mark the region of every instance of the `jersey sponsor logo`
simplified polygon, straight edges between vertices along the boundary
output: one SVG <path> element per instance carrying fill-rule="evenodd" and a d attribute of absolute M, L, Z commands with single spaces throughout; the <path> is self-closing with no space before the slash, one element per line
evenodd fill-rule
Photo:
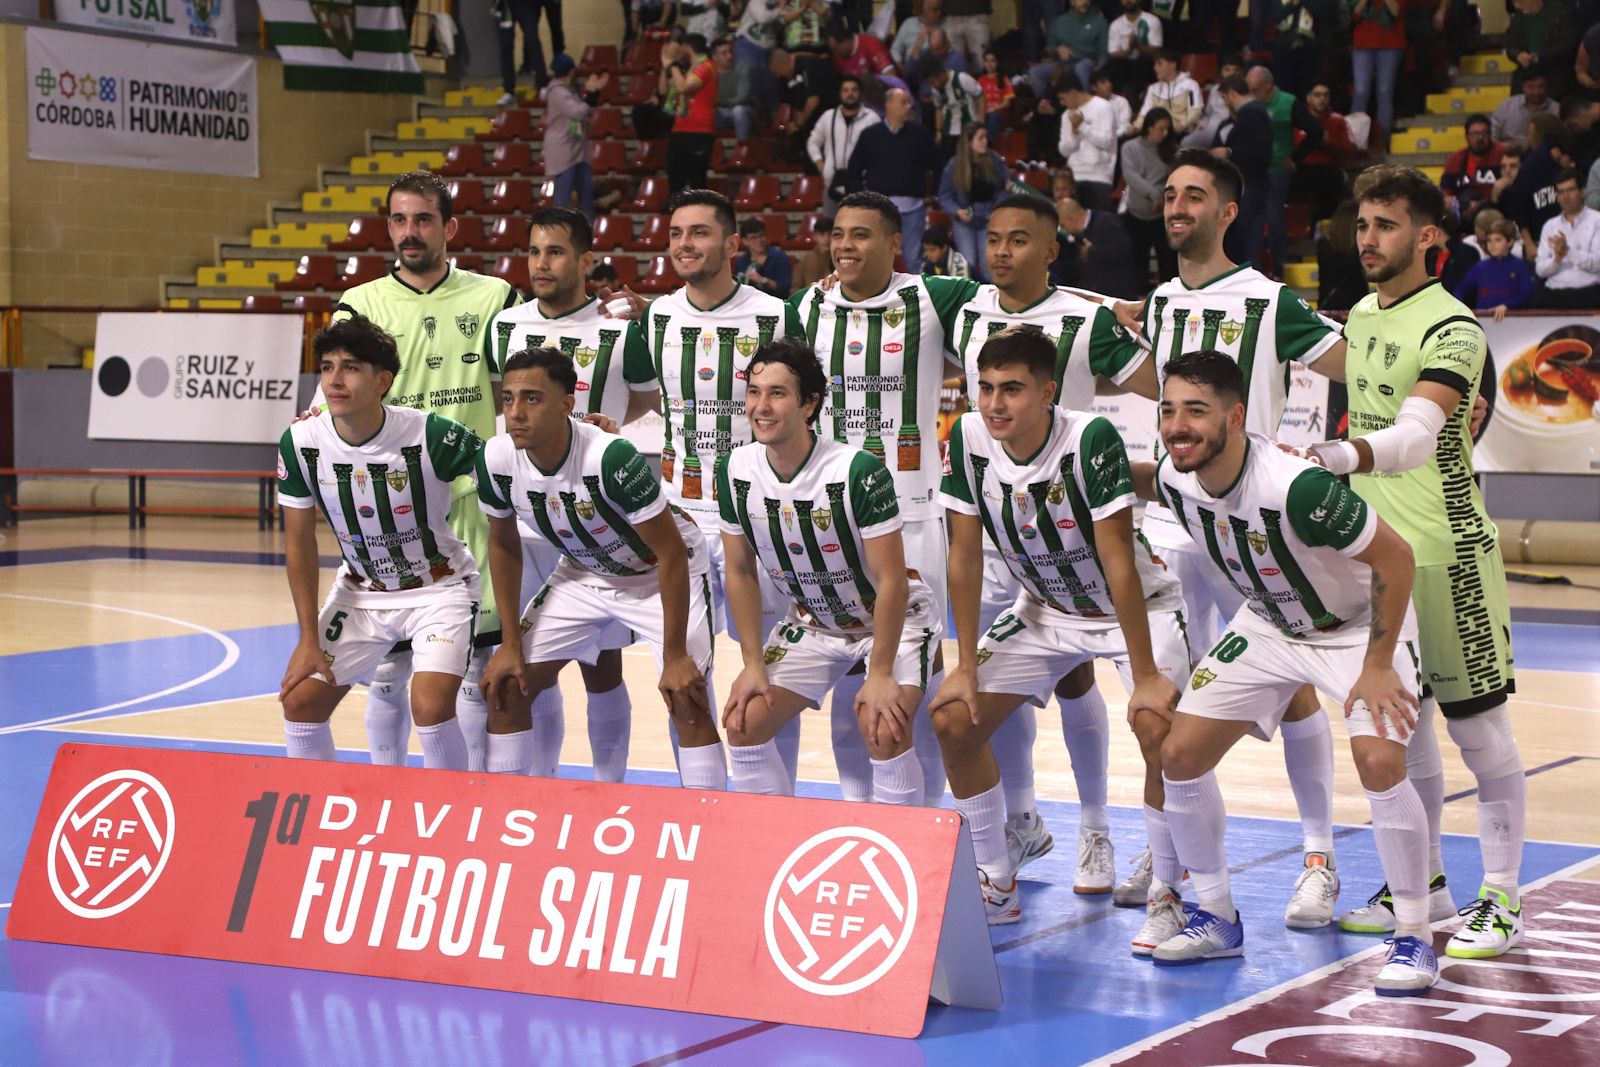
<path fill-rule="evenodd" d="M 789 542 L 787 546 L 791 554 L 796 555 L 802 555 L 804 552 L 804 546 L 798 542 Z"/>
<path fill-rule="evenodd" d="M 1385 396 L 1391 396 L 1395 393 L 1393 387 L 1385 383 L 1381 383 L 1378 387 L 1380 393 Z"/>
<path fill-rule="evenodd" d="M 840 551 L 840 545 L 837 543 L 828 543 L 821 546 L 822 551 L 826 553 L 834 553 Z"/>
<path fill-rule="evenodd" d="M 715 375 L 713 368 L 707 367 L 702 367 L 697 370 L 697 377 L 703 381 L 709 381 L 713 379 Z"/>
<path fill-rule="evenodd" d="M 1067 518 L 1062 518 L 1056 522 L 1057 527 L 1063 530 L 1070 530 L 1075 528 L 1076 523 L 1073 519 Z"/>
<path fill-rule="evenodd" d="M 402 492 L 408 483 L 409 475 L 407 471 L 395 471 L 386 473 L 385 478 L 391 489 L 396 492 Z"/>
<path fill-rule="evenodd" d="M 1196 690 L 1203 688 L 1217 677 L 1215 673 L 1205 668 L 1202 668 L 1195 671 L 1191 679 L 1191 689 Z"/>
<path fill-rule="evenodd" d="M 285 462 L 281 454 L 277 457 L 277 476 L 280 481 L 287 479 L 287 470 Z"/>
<path fill-rule="evenodd" d="M 361 505 L 358 509 L 359 515 L 364 518 L 370 518 L 374 517 L 376 513 L 374 508 L 368 505 Z"/>
<path fill-rule="evenodd" d="M 1237 560 L 1230 557 L 1226 559 L 1227 566 L 1232 570 L 1236 572 L 1241 572 L 1243 569 L 1242 564 Z"/>
<path fill-rule="evenodd" d="M 413 511 L 413 507 L 408 504 L 398 506 L 393 509 L 396 515 L 404 515 L 409 514 Z"/>
<path fill-rule="evenodd" d="M 461 358 L 463 364 L 475 364 L 480 358 L 480 354 L 474 350 L 462 353 Z"/>
<path fill-rule="evenodd" d="M 1277 577 L 1280 573 L 1279 569 L 1271 567 L 1264 567 L 1259 570 L 1259 574 L 1265 577 Z"/>
<path fill-rule="evenodd" d="M 473 339 L 477 334 L 481 320 L 478 314 L 468 312 L 456 317 L 455 322 L 462 335 L 469 340 Z"/>
<path fill-rule="evenodd" d="M 441 643 L 451 645 L 456 643 L 454 639 L 446 636 L 435 633 L 428 633 L 424 639 L 424 643 Z"/>
<path fill-rule="evenodd" d="M 590 531 L 592 534 L 597 537 L 605 534 L 609 532 L 609 526 L 604 524 Z"/>
<path fill-rule="evenodd" d="M 436 354 L 426 356 L 425 363 L 430 370 L 436 370 L 443 365 L 443 356 Z"/>
<path fill-rule="evenodd" d="M 1033 539 L 1039 535 L 1037 531 L 1032 525 L 1025 525 L 1021 527 L 1019 532 L 1024 539 L 1029 540 Z"/>
<path fill-rule="evenodd" d="M 586 499 L 577 499 L 574 506 L 577 512 L 582 519 L 587 520 L 591 519 L 596 515 L 596 510 L 592 500 Z"/>
<path fill-rule="evenodd" d="M 847 351 L 850 356 L 860 356 L 864 351 L 864 343 L 859 340 L 853 340 L 847 343 Z"/>
<path fill-rule="evenodd" d="M 1401 345 L 1397 342 L 1385 342 L 1384 348 L 1383 363 L 1385 370 L 1391 369 L 1399 357 Z"/>
<path fill-rule="evenodd" d="M 753 354 L 759 345 L 758 337 L 740 336 L 734 342 L 734 348 L 739 355 L 747 359 Z"/>
<path fill-rule="evenodd" d="M 1368 387 L 1368 379 L 1363 375 L 1357 378 L 1356 383 L 1358 390 L 1365 392 Z"/>
<path fill-rule="evenodd" d="M 889 342 L 882 345 L 882 351 L 886 354 L 897 354 L 903 351 L 904 347 L 900 342 Z"/>
<path fill-rule="evenodd" d="M 569 538 L 573 536 L 570 530 L 563 528 L 558 528 L 557 531 L 558 536 L 565 538 Z"/>
<path fill-rule="evenodd" d="M 1310 516 L 1311 521 L 1320 523 L 1326 520 L 1328 512 L 1326 506 L 1318 506 L 1311 511 Z"/>
<path fill-rule="evenodd" d="M 82 918 L 99 919 L 116 915 L 133 906 L 148 893 L 162 873 L 171 854 L 175 828 L 174 808 L 169 794 L 160 781 L 140 770 L 124 769 L 101 775 L 78 792 L 60 815 L 52 834 L 48 852 L 48 881 L 56 901 L 69 912 Z"/>
<path fill-rule="evenodd" d="M 589 383 L 581 381 L 575 382 L 575 391 L 580 392 L 590 391 L 590 387 Z"/>

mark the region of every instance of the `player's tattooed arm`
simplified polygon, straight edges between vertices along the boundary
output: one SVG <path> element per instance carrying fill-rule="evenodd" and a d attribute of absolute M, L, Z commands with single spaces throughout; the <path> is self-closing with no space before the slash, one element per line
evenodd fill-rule
<path fill-rule="evenodd" d="M 1346 700 L 1345 713 L 1348 718 L 1360 702 L 1370 713 L 1380 736 L 1388 737 L 1391 728 L 1399 738 L 1406 738 L 1414 727 L 1420 698 L 1393 668 L 1397 640 L 1409 606 L 1415 569 L 1414 555 L 1405 540 L 1380 518 L 1371 543 L 1354 558 L 1372 568 L 1371 615 L 1368 643 L 1361 673 Z"/>

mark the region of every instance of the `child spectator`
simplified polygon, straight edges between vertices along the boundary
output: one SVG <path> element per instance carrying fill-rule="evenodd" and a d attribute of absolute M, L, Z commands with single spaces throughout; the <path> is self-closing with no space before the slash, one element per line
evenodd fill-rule
<path fill-rule="evenodd" d="M 1486 237 L 1480 238 L 1487 254 L 1472 266 L 1454 292 L 1457 298 L 1478 311 L 1492 311 L 1495 322 L 1503 321 L 1507 311 L 1531 306 L 1534 294 L 1534 272 L 1526 262 L 1511 253 L 1518 243 L 1518 232 L 1514 223 L 1502 217 L 1491 222 Z"/>

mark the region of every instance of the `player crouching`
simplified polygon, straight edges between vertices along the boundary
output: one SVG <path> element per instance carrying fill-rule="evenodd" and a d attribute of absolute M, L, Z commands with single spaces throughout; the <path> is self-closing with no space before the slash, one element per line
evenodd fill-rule
<path fill-rule="evenodd" d="M 289 757 L 336 759 L 329 719 L 353 683 L 370 681 L 381 660 L 397 642 L 409 640 L 414 648 L 410 706 L 429 768 L 466 770 L 467 751 L 454 708 L 469 658 L 480 597 L 479 575 L 473 558 L 448 525 L 452 479 L 470 474 L 483 443 L 470 429 L 438 415 L 382 403 L 401 365 L 393 338 L 369 320 L 358 316 L 320 330 L 312 340 L 327 408 L 287 429 L 279 442 L 279 500 L 285 507 L 287 570 L 301 635 L 280 687 Z M 318 559 L 315 508 L 319 506 L 338 540 L 343 561 L 324 605 L 317 611 Z"/>
<path fill-rule="evenodd" d="M 479 504 L 490 520 L 490 574 L 501 603 L 516 603 L 523 576 L 518 521 L 562 553 L 552 575 L 521 613 L 519 641 L 505 641 L 491 658 L 483 679 L 490 706 L 487 770 L 525 775 L 532 760 L 532 699 L 557 681 L 561 668 L 574 658 L 592 665 L 606 637 L 620 627 L 631 629 L 650 645 L 660 671 L 659 687 L 678 737 L 681 782 L 691 788 L 726 789 L 726 765 L 710 704 L 707 676 L 712 664 L 708 554 L 697 526 L 664 499 L 658 478 L 629 441 L 573 418 L 577 375 L 572 359 L 552 347 L 514 353 L 504 364 L 501 389 L 507 432 L 489 441 L 477 465 Z"/>
<path fill-rule="evenodd" d="M 716 474 L 728 597 L 739 634 L 744 665 L 722 714 L 730 745 L 732 786 L 737 791 L 791 796 L 795 788 L 772 738 L 805 707 L 820 707 L 823 697 L 857 664 L 866 660 L 866 678 L 854 703 L 857 722 L 871 759 L 873 800 L 904 805 L 921 803 L 925 782 L 912 745 L 912 721 L 926 690 L 932 661 L 943 627 L 931 589 L 906 567 L 899 507 L 892 477 L 881 457 L 818 435 L 814 430 L 828 383 L 814 350 L 802 341 L 782 340 L 760 346 L 749 362 L 745 407 L 755 441 L 732 450 Z M 762 645 L 759 565 L 790 598 L 787 614 Z"/>

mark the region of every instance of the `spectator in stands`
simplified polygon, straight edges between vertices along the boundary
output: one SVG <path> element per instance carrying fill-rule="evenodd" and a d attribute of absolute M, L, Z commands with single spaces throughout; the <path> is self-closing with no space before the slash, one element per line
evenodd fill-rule
<path fill-rule="evenodd" d="M 828 52 L 825 30 L 832 17 L 832 9 L 827 0 L 788 0 L 783 9 L 783 19 L 785 26 L 782 42 L 789 50 L 800 53 L 826 56 Z"/>
<path fill-rule="evenodd" d="M 954 50 L 966 57 L 970 66 L 976 66 L 984 50 L 989 47 L 991 35 L 990 18 L 992 11 L 992 0 L 944 0 L 946 19 L 944 29 Z"/>
<path fill-rule="evenodd" d="M 726 70 L 719 70 L 717 85 L 716 125 L 718 130 L 732 129 L 739 141 L 748 141 L 756 130 L 757 111 L 753 82 L 756 71 L 744 63 L 732 58 Z"/>
<path fill-rule="evenodd" d="M 1470 223 L 1478 210 L 1488 203 L 1501 171 L 1506 146 L 1492 139 L 1490 118 L 1482 114 L 1472 114 L 1465 122 L 1466 146 L 1452 155 L 1446 163 L 1440 185 L 1446 196 L 1448 204 L 1453 205 L 1464 222 Z"/>
<path fill-rule="evenodd" d="M 1268 175 L 1272 160 L 1273 134 L 1271 115 L 1265 104 L 1252 95 L 1245 77 L 1231 74 L 1221 86 L 1232 115 L 1232 121 L 1219 132 L 1220 144 L 1211 149 L 1214 155 L 1229 159 L 1239 168 L 1243 181 L 1237 218 L 1224 234 L 1225 252 L 1234 263 L 1249 263 L 1261 243 L 1268 193 Z"/>
<path fill-rule="evenodd" d="M 691 46 L 670 41 L 663 46 L 661 56 L 665 74 L 678 101 L 672 131 L 668 139 L 667 173 L 670 195 L 688 187 L 701 188 L 705 186 L 715 139 L 719 76 L 733 64 L 733 43 L 724 38 L 712 43 L 710 57 L 690 66 L 693 55 Z"/>
<path fill-rule="evenodd" d="M 1204 115 L 1203 95 L 1199 86 L 1190 75 L 1179 70 L 1179 54 L 1169 49 L 1163 49 L 1156 53 L 1154 62 L 1155 80 L 1147 87 L 1140 110 L 1134 120 L 1142 129 L 1147 115 L 1154 109 L 1161 109 L 1167 113 L 1172 132 L 1181 137 L 1197 129 Z"/>
<path fill-rule="evenodd" d="M 1282 278 L 1287 261 L 1286 208 L 1296 168 L 1305 157 L 1320 146 L 1324 138 L 1323 128 L 1303 102 L 1275 85 L 1271 71 L 1263 66 L 1251 67 L 1246 79 L 1253 96 L 1265 105 L 1270 116 L 1272 135 L 1266 214 L 1268 245 L 1273 261 L 1274 277 Z"/>
<path fill-rule="evenodd" d="M 1505 194 L 1503 209 L 1525 234 L 1525 238 L 1537 248 L 1544 224 L 1560 212 L 1554 184 L 1558 174 L 1574 166 L 1571 150 L 1571 134 L 1555 115 L 1539 115 L 1531 122 L 1527 140 L 1528 147 L 1515 180 Z"/>
<path fill-rule="evenodd" d="M 807 155 L 823 179 L 825 209 L 835 211 L 846 192 L 844 188 L 845 170 L 864 130 L 883 121 L 877 113 L 865 107 L 862 100 L 860 80 L 852 75 L 840 79 L 839 106 L 824 111 L 813 127 L 807 142 Z"/>
<path fill-rule="evenodd" d="M 687 32 L 698 33 L 710 40 L 726 35 L 730 29 L 727 17 L 727 4 L 716 0 L 685 0 L 681 5 L 681 14 L 688 17 L 683 25 Z"/>
<path fill-rule="evenodd" d="M 1127 98 L 1116 91 L 1111 73 L 1105 68 L 1100 68 L 1091 75 L 1091 93 L 1112 106 L 1113 125 L 1118 141 L 1137 134 L 1138 126 L 1134 121 L 1131 103 Z"/>
<path fill-rule="evenodd" d="M 930 49 L 932 32 L 942 31 L 944 26 L 944 0 L 922 0 L 916 17 L 903 21 L 890 47 L 890 55 L 900 70 L 908 72 L 918 65 Z"/>
<path fill-rule="evenodd" d="M 1276 34 L 1273 45 L 1272 69 L 1277 83 L 1287 92 L 1298 95 L 1323 76 L 1323 52 L 1320 38 L 1331 22 L 1330 13 L 1320 9 L 1326 7 L 1326 0 L 1275 0 L 1273 17 L 1276 25 Z"/>
<path fill-rule="evenodd" d="M 1106 60 L 1109 29 L 1105 16 L 1093 6 L 1093 0 L 1070 0 L 1070 8 L 1052 22 L 1047 35 L 1047 48 L 1053 60 L 1070 63 L 1081 84 L 1089 84 L 1092 72 Z M 1034 82 L 1036 92 L 1042 99 L 1054 81 L 1054 76 L 1048 72 L 1052 64 L 1048 64 L 1044 80 Z"/>
<path fill-rule="evenodd" d="M 1363 155 L 1362 150 L 1354 144 L 1347 120 L 1331 108 L 1331 89 L 1326 80 L 1317 80 L 1311 84 L 1305 98 L 1306 108 L 1323 130 L 1322 143 L 1304 156 L 1295 167 L 1290 190 L 1311 195 L 1314 221 L 1329 217 L 1345 197 L 1348 183 L 1345 167 Z"/>
<path fill-rule="evenodd" d="M 1585 32 L 1577 53 L 1574 66 L 1575 79 L 1582 88 L 1591 92 L 1600 91 L 1600 21 L 1598 21 Z"/>
<path fill-rule="evenodd" d="M 778 83 L 783 100 L 790 108 L 788 143 L 784 147 L 784 156 L 797 163 L 812 156 L 801 151 L 821 115 L 840 101 L 842 80 L 831 58 L 795 54 L 783 48 L 774 48 L 768 59 L 768 69 Z M 856 96 L 861 98 L 861 81 L 856 77 Z"/>
<path fill-rule="evenodd" d="M 952 235 L 956 247 L 974 268 L 974 276 L 988 282 L 983 250 L 988 219 L 995 205 L 1008 194 L 1009 173 L 1003 159 L 990 148 L 987 130 L 980 122 L 969 122 L 960 133 L 958 146 L 942 174 L 938 194 L 941 209 L 950 215 Z"/>
<path fill-rule="evenodd" d="M 983 54 L 983 68 L 978 80 L 984 96 L 985 122 L 989 132 L 991 141 L 996 141 L 1003 130 L 1010 102 L 1015 96 L 1015 89 L 1009 77 L 1001 71 L 997 55 L 992 48 Z"/>
<path fill-rule="evenodd" d="M 1466 239 L 1466 243 L 1479 253 L 1480 259 L 1488 254 L 1488 237 L 1498 222 L 1509 221 L 1498 209 L 1487 205 L 1478 212 L 1473 221 L 1474 235 Z M 1510 254 L 1519 259 L 1525 259 L 1523 244 L 1513 222 L 1513 238 Z"/>
<path fill-rule="evenodd" d="M 1323 224 L 1316 243 L 1318 268 L 1318 309 L 1324 311 L 1347 311 L 1368 294 L 1368 284 L 1356 245 L 1355 230 L 1359 207 L 1359 203 L 1352 198 L 1343 201 Z"/>
<path fill-rule="evenodd" d="M 925 85 L 925 95 L 932 109 L 932 127 L 942 160 L 953 158 L 963 138 L 963 130 L 972 123 L 982 123 L 984 116 L 984 99 L 981 87 L 975 78 L 964 72 L 953 72 L 941 66 L 929 71 Z"/>
<path fill-rule="evenodd" d="M 1560 212 L 1543 227 L 1534 270 L 1545 283 L 1540 306 L 1549 308 L 1586 309 L 1600 308 L 1600 212 L 1586 206 L 1579 174 L 1568 168 L 1555 177 L 1555 192 Z"/>
<path fill-rule="evenodd" d="M 1520 173 L 1520 167 L 1526 151 L 1521 143 L 1512 143 L 1505 146 L 1501 161 L 1501 172 L 1491 190 L 1488 205 L 1503 214 L 1508 214 L 1506 201 L 1507 195 Z"/>
<path fill-rule="evenodd" d="M 736 28 L 734 39 L 735 55 L 739 60 L 755 69 L 765 69 L 768 52 L 782 44 L 783 18 L 783 0 L 747 0 Z"/>
<path fill-rule="evenodd" d="M 849 191 L 864 189 L 888 196 L 902 214 L 903 249 L 914 255 L 926 224 L 925 200 L 929 176 L 938 172 L 940 162 L 936 145 L 926 127 L 910 120 L 914 105 L 907 90 L 895 88 L 886 93 L 884 121 L 864 130 L 851 156 L 847 172 L 846 187 Z"/>
<path fill-rule="evenodd" d="M 952 248 L 950 235 L 944 226 L 936 224 L 927 228 L 921 239 L 921 259 L 918 274 L 966 278 L 971 276 L 971 262 L 958 251 Z"/>
<path fill-rule="evenodd" d="M 597 292 L 604 289 L 618 292 L 621 288 L 619 274 L 614 265 L 607 261 L 597 259 L 589 274 L 589 288 L 593 291 Z"/>
<path fill-rule="evenodd" d="M 1114 177 L 1118 129 L 1114 109 L 1107 101 L 1087 91 L 1073 74 L 1066 74 L 1058 83 L 1058 98 L 1063 108 L 1060 129 L 1058 148 L 1077 181 L 1080 202 L 1091 209 L 1109 206 Z"/>
<path fill-rule="evenodd" d="M 841 75 L 851 74 L 864 78 L 868 76 L 877 78 L 896 77 L 899 72 L 888 50 L 881 41 L 865 33 L 851 32 L 843 23 L 835 22 L 828 28 L 827 37 L 835 65 Z"/>
<path fill-rule="evenodd" d="M 770 243 L 765 221 L 758 217 L 747 217 L 738 225 L 742 249 L 734 261 L 733 272 L 736 280 L 779 298 L 787 298 L 791 291 L 793 279 L 793 265 L 784 250 Z"/>
<path fill-rule="evenodd" d="M 1352 54 L 1353 90 L 1352 111 L 1371 115 L 1375 84 L 1376 121 L 1384 139 L 1385 144 L 1394 127 L 1394 106 L 1396 83 L 1406 44 L 1399 0 L 1349 0 L 1352 19 L 1353 50 Z"/>
<path fill-rule="evenodd" d="M 1600 160 L 1597 160 L 1590 169 L 1586 183 L 1585 200 L 1586 205 L 1593 209 L 1600 210 Z"/>
<path fill-rule="evenodd" d="M 559 0 L 495 0 L 492 6 L 496 21 L 503 95 L 495 102 L 498 108 L 516 107 L 515 80 L 517 73 L 532 74 L 535 88 L 542 88 L 547 84 L 548 74 L 538 28 L 541 10 L 550 26 L 553 53 L 564 53 L 565 45 Z M 514 57 L 517 26 L 523 30 L 523 61 L 519 71 Z"/>
<path fill-rule="evenodd" d="M 1525 68 L 1522 72 L 1523 79 L 1520 94 L 1515 94 L 1500 103 L 1494 111 L 1491 126 L 1492 139 L 1504 143 L 1521 142 L 1525 139 L 1529 124 L 1534 116 L 1541 113 L 1558 115 L 1558 104 L 1548 96 L 1548 79 L 1542 68 Z"/>
<path fill-rule="evenodd" d="M 1585 174 L 1600 155 L 1600 100 L 1587 94 L 1575 93 L 1562 102 L 1559 113 L 1572 138 L 1571 153 L 1580 174 Z"/>
<path fill-rule="evenodd" d="M 832 224 L 830 215 L 818 215 L 813 230 L 815 236 L 811 248 L 801 253 L 794 264 L 791 292 L 802 290 L 828 276 L 833 270 L 829 236 Z"/>
<path fill-rule="evenodd" d="M 1107 65 L 1120 92 L 1129 97 L 1138 97 L 1153 76 L 1153 57 L 1163 44 L 1163 29 L 1160 20 L 1148 12 L 1142 11 L 1142 0 L 1121 0 L 1122 14 L 1108 25 Z"/>
<path fill-rule="evenodd" d="M 1018 0 L 1018 28 L 1022 36 L 1021 44 L 1024 57 L 1030 60 L 1039 55 L 1049 29 L 1065 5 L 1063 0 Z"/>
<path fill-rule="evenodd" d="M 634 31 L 639 35 L 669 33 L 677 24 L 680 12 L 678 0 L 633 0 L 632 6 Z"/>
<path fill-rule="evenodd" d="M 1231 113 L 1221 86 L 1228 77 L 1245 74 L 1242 60 L 1236 55 L 1228 54 L 1220 57 L 1218 70 L 1215 80 L 1206 91 L 1205 109 L 1199 127 L 1182 139 L 1181 146 L 1209 149 L 1216 144 L 1217 135 L 1223 126 L 1231 121 Z"/>
<path fill-rule="evenodd" d="M 1462 234 L 1462 224 L 1456 215 L 1446 212 L 1440 221 L 1434 245 L 1425 252 L 1425 266 L 1429 275 L 1438 278 L 1441 285 L 1446 291 L 1454 293 L 1469 272 L 1482 258 L 1475 242 L 1469 242 Z"/>
<path fill-rule="evenodd" d="M 1534 273 L 1524 261 L 1511 253 L 1518 243 L 1518 234 L 1515 224 L 1505 218 L 1494 220 L 1485 239 L 1485 253 L 1471 268 L 1453 292 L 1457 298 L 1477 311 L 1492 311 L 1495 321 L 1503 321 L 1507 310 L 1516 310 L 1532 306 L 1535 292 Z"/>
<path fill-rule="evenodd" d="M 1152 107 L 1143 113 L 1139 136 L 1124 141 L 1120 150 L 1121 172 L 1126 188 L 1120 207 L 1129 236 L 1134 278 L 1143 291 L 1150 288 L 1149 261 L 1153 250 L 1158 264 L 1157 284 L 1177 275 L 1177 259 L 1166 238 L 1163 216 L 1166 181 L 1176 149 L 1176 142 L 1172 135 L 1172 120 L 1163 107 Z"/>
<path fill-rule="evenodd" d="M 554 180 L 554 202 L 556 206 L 567 207 L 575 190 L 578 196 L 580 212 L 592 220 L 594 216 L 594 175 L 589 159 L 588 127 L 609 75 L 605 73 L 591 73 L 586 77 L 582 96 L 573 88 L 575 61 L 569 56 L 561 52 L 552 58 L 549 69 L 552 80 L 545 97 L 546 109 L 542 160 L 546 176 Z"/>
<path fill-rule="evenodd" d="M 1558 99 L 1565 96 L 1573 82 L 1572 66 L 1580 40 L 1571 12 L 1565 3 L 1542 0 L 1514 0 L 1514 11 L 1505 32 L 1505 53 L 1518 65 L 1513 77 L 1513 92 L 1519 80 L 1525 80 L 1532 69 L 1542 69 L 1549 79 L 1549 92 Z"/>
<path fill-rule="evenodd" d="M 1086 285 L 1097 292 L 1126 299 L 1139 299 L 1147 290 L 1138 284 L 1132 248 L 1125 226 L 1110 212 L 1086 208 L 1077 201 L 1067 200 L 1058 204 L 1062 228 L 1076 240 L 1079 263 L 1077 283 Z"/>

